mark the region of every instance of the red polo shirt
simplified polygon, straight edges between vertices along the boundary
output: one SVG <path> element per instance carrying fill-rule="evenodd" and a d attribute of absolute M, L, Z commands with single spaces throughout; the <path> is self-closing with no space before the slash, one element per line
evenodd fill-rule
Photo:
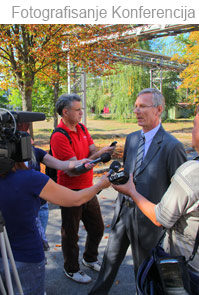
<path fill-rule="evenodd" d="M 77 132 L 71 130 L 65 125 L 61 118 L 60 124 L 56 127 L 60 127 L 66 130 L 71 138 L 72 144 L 70 144 L 69 139 L 63 134 L 59 132 L 54 133 L 51 139 L 51 146 L 52 152 L 54 157 L 61 160 L 67 160 L 75 156 L 79 161 L 84 158 L 88 158 L 89 154 L 89 146 L 93 144 L 93 140 L 86 127 L 84 125 L 85 133 L 82 129 L 78 123 L 76 126 Z M 57 178 L 57 183 L 62 185 L 71 189 L 81 189 L 86 188 L 92 186 L 93 182 L 93 170 L 89 170 L 89 171 L 79 176 L 71 177 L 62 171 L 58 169 Z"/>

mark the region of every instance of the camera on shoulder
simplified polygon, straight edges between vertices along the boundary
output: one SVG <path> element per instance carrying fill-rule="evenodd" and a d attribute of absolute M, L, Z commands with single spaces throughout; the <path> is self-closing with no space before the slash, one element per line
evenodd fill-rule
<path fill-rule="evenodd" d="M 43 113 L 25 112 L 21 111 L 17 112 L 4 109 L 0 108 L 0 154 L 1 174 L 5 171 L 9 170 L 10 166 L 15 162 L 23 162 L 31 160 L 32 152 L 31 139 L 29 133 L 23 131 L 19 131 L 17 127 L 17 123 L 22 123 L 45 120 L 45 114 Z"/>

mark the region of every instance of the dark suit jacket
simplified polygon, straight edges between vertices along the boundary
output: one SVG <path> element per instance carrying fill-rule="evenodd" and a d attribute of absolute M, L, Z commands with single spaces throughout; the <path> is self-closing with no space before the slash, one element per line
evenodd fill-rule
<path fill-rule="evenodd" d="M 135 181 L 137 191 L 154 203 L 157 204 L 163 196 L 169 185 L 172 177 L 179 166 L 187 160 L 185 151 L 183 145 L 174 137 L 165 131 L 161 124 L 160 128 L 154 137 L 147 153 L 142 163 L 139 173 L 134 181 Z M 157 227 L 136 207 L 137 220 L 138 230 L 137 228 L 139 242 L 143 248 L 148 249 L 152 248 L 156 245 L 161 233 L 161 228 Z M 124 168 L 127 173 L 132 173 L 134 169 L 138 146 L 141 130 L 128 135 L 126 140 L 124 152 Z M 114 218 L 113 217 L 112 227 L 113 227 L 118 218 L 121 207 L 121 204 L 123 200 L 123 196 L 119 194 L 117 201 Z"/>

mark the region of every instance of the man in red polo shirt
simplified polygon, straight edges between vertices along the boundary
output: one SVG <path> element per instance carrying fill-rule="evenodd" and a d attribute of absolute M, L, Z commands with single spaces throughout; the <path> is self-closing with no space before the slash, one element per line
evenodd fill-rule
<path fill-rule="evenodd" d="M 61 207 L 62 226 L 61 230 L 62 240 L 62 250 L 64 258 L 64 271 L 66 276 L 79 283 L 89 283 L 92 279 L 82 271 L 80 270 L 79 261 L 78 234 L 80 219 L 83 223 L 87 232 L 87 237 L 82 262 L 84 265 L 96 271 L 99 271 L 101 265 L 97 259 L 98 253 L 98 247 L 104 232 L 104 225 L 98 200 L 96 195 L 92 200 L 79 207 Z M 57 132 L 52 135 L 51 142 L 51 147 L 53 156 L 61 160 L 78 160 L 88 158 L 92 160 L 98 158 L 103 153 L 107 152 L 111 154 L 114 152 L 115 147 L 105 147 L 98 151 L 87 129 L 83 124 L 79 124 L 82 118 L 82 111 L 81 98 L 75 94 L 63 94 L 58 100 L 56 104 L 56 109 L 58 113 L 62 118 L 58 126 L 65 130 L 68 133 L 70 140 L 61 132 Z M 62 171 L 58 170 L 57 177 L 57 183 L 74 190 L 79 190 L 93 186 L 93 170 L 91 169 L 86 173 L 79 175 L 66 174 Z"/>

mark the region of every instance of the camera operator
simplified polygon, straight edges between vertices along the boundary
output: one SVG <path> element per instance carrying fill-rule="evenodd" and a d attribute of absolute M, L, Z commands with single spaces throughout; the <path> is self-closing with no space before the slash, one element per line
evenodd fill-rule
<path fill-rule="evenodd" d="M 199 162 L 195 160 L 191 160 L 186 162 L 179 167 L 176 172 L 168 189 L 158 204 L 155 204 L 147 199 L 142 194 L 138 193 L 133 182 L 132 174 L 127 184 L 121 185 L 112 185 L 119 192 L 131 197 L 141 211 L 158 227 L 162 226 L 168 229 L 164 241 L 163 245 L 166 252 L 176 256 L 181 255 L 185 256 L 187 260 L 191 256 L 199 224 L 199 182 L 198 178 L 199 172 Z M 189 262 L 191 291 L 193 295 L 199 295 L 199 253 L 198 250 L 193 260 Z M 198 153 L 199 149 L 199 113 L 197 113 L 194 120 L 194 125 L 192 133 L 192 144 Z"/>
<path fill-rule="evenodd" d="M 41 240 L 36 223 L 36 219 L 41 203 L 40 198 L 60 206 L 79 206 L 90 200 L 101 190 L 109 186 L 109 182 L 107 176 L 102 176 L 98 183 L 86 189 L 79 191 L 74 191 L 57 184 L 46 175 L 39 172 L 33 169 L 28 169 L 23 162 L 15 162 L 14 166 L 9 172 L 0 174 L 0 209 L 4 217 L 8 236 L 24 293 L 24 295 L 44 295 L 45 289 L 44 283 L 45 281 L 45 258 Z M 74 169 L 75 166 L 73 162 L 67 163 L 67 169 Z M 5 279 L 2 267 L 2 258 L 0 264 L 1 276 Z M 18 294 L 17 289 L 14 282 L 14 294 Z"/>

